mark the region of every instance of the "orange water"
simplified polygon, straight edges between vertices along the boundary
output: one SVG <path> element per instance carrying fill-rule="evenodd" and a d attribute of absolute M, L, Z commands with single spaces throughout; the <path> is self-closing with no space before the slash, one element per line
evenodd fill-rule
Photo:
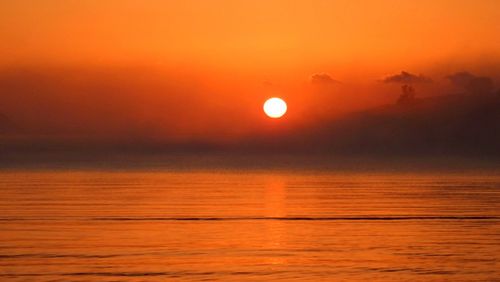
<path fill-rule="evenodd" d="M 274 172 L 225 170 L 208 172 L 90 172 L 80 171 L 28 172 L 0 172 L 0 281 L 275 281 L 500 281 L 500 176 L 472 174 L 384 174 L 280 171 Z"/>

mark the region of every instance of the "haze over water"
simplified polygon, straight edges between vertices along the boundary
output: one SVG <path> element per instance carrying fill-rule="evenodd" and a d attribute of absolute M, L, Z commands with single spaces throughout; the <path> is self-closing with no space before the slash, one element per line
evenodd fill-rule
<path fill-rule="evenodd" d="M 7 281 L 323 281 L 500 281 L 500 176 L 496 173 L 419 173 L 341 172 L 333 170 L 267 170 L 250 169 L 184 170 L 100 170 L 4 171 L 0 173 L 0 281 Z"/>

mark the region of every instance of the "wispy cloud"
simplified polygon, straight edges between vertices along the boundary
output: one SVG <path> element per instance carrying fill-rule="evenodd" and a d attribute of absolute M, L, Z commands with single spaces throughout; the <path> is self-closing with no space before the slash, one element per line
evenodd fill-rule
<path fill-rule="evenodd" d="M 424 83 L 428 83 L 432 82 L 432 79 L 421 74 L 420 75 L 416 75 L 405 71 L 403 71 L 399 74 L 393 75 L 387 77 L 382 80 L 382 82 L 387 83 L 400 83 L 407 84 Z"/>
<path fill-rule="evenodd" d="M 490 77 L 482 76 L 477 76 L 466 71 L 458 72 L 454 74 L 448 75 L 446 78 L 450 80 L 452 84 L 460 88 L 463 88 L 467 93 L 474 94 L 479 94 L 492 93 L 494 86 L 493 81 Z"/>
<path fill-rule="evenodd" d="M 310 77 L 310 81 L 312 84 L 321 85 L 328 85 L 338 83 L 340 82 L 332 78 L 330 74 L 326 73 L 316 73 L 318 74 L 314 74 Z"/>

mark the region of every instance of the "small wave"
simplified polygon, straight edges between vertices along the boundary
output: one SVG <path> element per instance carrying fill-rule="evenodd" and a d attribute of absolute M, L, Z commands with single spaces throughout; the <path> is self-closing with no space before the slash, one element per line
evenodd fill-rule
<path fill-rule="evenodd" d="M 500 220 L 500 216 L 350 216 L 328 217 L 122 217 L 118 216 L 116 217 L 46 217 L 14 217 L 0 218 L 0 221 L 85 221 L 89 220 L 96 221 L 409 221 L 456 220 Z"/>
<path fill-rule="evenodd" d="M 357 217 L 98 217 L 92 218 L 92 220 L 105 221 L 252 221 L 256 220 L 271 221 L 394 221 L 398 220 L 402 221 L 413 220 L 499 220 L 500 216 L 386 216 L 382 217 L 368 216 L 359 216 Z"/>

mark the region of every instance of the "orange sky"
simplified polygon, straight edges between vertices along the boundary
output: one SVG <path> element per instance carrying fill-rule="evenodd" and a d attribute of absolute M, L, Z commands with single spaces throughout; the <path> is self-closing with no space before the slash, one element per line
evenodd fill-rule
<path fill-rule="evenodd" d="M 376 86 L 376 80 L 402 70 L 441 76 L 465 69 L 484 74 L 491 68 L 498 70 L 496 64 L 500 57 L 500 5 L 497 0 L 351 1 L 323 1 L 317 0 L 287 1 L 270 0 L 262 1 L 222 0 L 202 1 L 60 0 L 0 1 L 0 67 L 5 68 L 33 68 L 50 77 L 44 80 L 64 82 L 40 91 L 53 98 L 54 103 L 36 112 L 30 111 L 40 103 L 25 95 L 20 98 L 4 97 L 0 101 L 0 111 L 35 128 L 64 128 L 64 122 L 78 124 L 82 128 L 102 126 L 97 132 L 107 132 L 115 124 L 132 123 L 139 132 L 145 122 L 163 124 L 165 128 L 155 130 L 174 135 L 230 134 L 267 126 L 259 107 L 268 95 L 282 96 L 289 101 L 288 120 L 302 123 L 322 112 L 333 115 L 344 111 L 393 101 L 395 96 L 377 96 L 372 93 L 393 91 Z M 307 84 L 311 75 L 325 72 L 341 82 L 327 98 Z M 65 75 L 65 68 L 75 69 L 83 68 L 86 73 L 79 83 L 72 81 L 81 74 Z M 55 113 L 53 118 L 32 123 L 44 115 L 44 111 Z M 102 104 L 103 99 L 115 108 L 110 115 Z M 32 82 L 28 81 L 22 91 L 29 93 Z M 57 113 L 73 117 L 62 122 Z M 100 110 L 92 108 L 97 103 L 101 103 Z M 12 94 L 17 88 L 5 88 Z M 117 90 L 118 85 L 124 85 L 125 90 Z M 24 80 L 22 74 L 13 80 Z M 81 85 L 96 84 L 87 89 Z M 7 74 L 3 81 L 13 78 Z"/>
<path fill-rule="evenodd" d="M 201 64 L 259 69 L 313 66 L 337 64 L 341 67 L 359 65 L 361 61 L 371 65 L 400 66 L 403 59 L 406 64 L 419 64 L 446 57 L 470 55 L 496 55 L 500 47 L 500 12 L 498 0 L 470 1 L 466 0 L 388 1 L 275 1 L 249 1 L 227 0 L 201 1 L 194 0 L 172 1 L 131 1 L 123 0 L 109 1 L 93 0 L 81 1 L 69 0 L 21 1 L 2 1 L 0 5 L 1 60 L 12 63 L 21 61 L 70 62 L 118 63 Z"/>

